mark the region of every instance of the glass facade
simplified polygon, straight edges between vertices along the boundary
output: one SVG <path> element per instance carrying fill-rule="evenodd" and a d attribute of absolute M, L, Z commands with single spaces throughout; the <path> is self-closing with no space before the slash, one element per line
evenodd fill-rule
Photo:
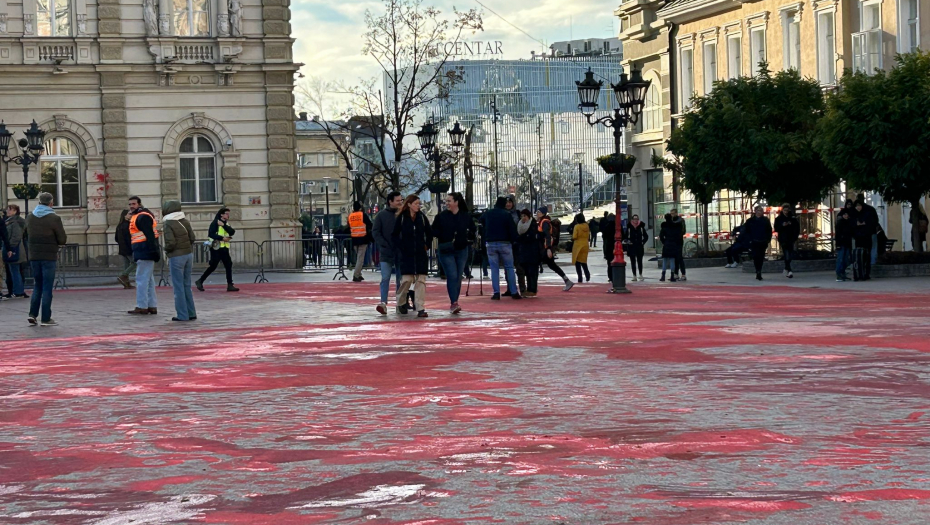
<path fill-rule="evenodd" d="M 424 117 L 439 121 L 445 130 L 457 121 L 467 130 L 472 129 L 471 158 L 474 165 L 474 203 L 479 209 L 492 204 L 498 195 L 514 194 L 521 207 L 548 205 L 559 215 L 579 208 L 578 181 L 582 178 L 585 209 L 614 200 L 614 181 L 597 164 L 596 157 L 614 152 L 613 130 L 600 125 L 590 126 L 578 109 L 578 95 L 575 81 L 583 79 L 588 67 L 605 83 L 600 95 L 598 117 L 606 115 L 606 110 L 613 107 L 613 93 L 608 84 L 619 80 L 622 55 L 618 54 L 590 57 L 573 57 L 527 60 L 480 60 L 451 62 L 444 65 L 447 72 L 460 74 L 464 82 L 455 83 L 446 98 L 434 102 L 424 110 Z M 465 194 L 465 180 L 460 160 L 455 169 L 453 188 Z M 438 141 L 445 148 L 450 144 L 448 135 L 441 131 Z"/>

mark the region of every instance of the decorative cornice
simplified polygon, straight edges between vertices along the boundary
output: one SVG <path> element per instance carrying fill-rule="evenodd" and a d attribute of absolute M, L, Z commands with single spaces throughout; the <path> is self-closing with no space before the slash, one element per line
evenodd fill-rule
<path fill-rule="evenodd" d="M 768 23 L 770 13 L 767 11 L 763 11 L 746 17 L 746 23 L 748 28 L 753 28 L 761 26 L 765 27 Z"/>
<path fill-rule="evenodd" d="M 669 21 L 676 23 L 683 23 L 732 9 L 739 8 L 742 4 L 741 0 L 698 0 L 684 3 L 676 2 L 671 3 L 656 12 L 657 16 Z"/>
<path fill-rule="evenodd" d="M 678 46 L 679 48 L 688 47 L 693 47 L 696 40 L 697 40 L 697 36 L 694 32 L 683 36 L 679 36 L 677 39 Z"/>
<path fill-rule="evenodd" d="M 804 3 L 799 1 L 794 3 L 789 4 L 779 7 L 779 12 L 783 19 L 783 20 L 787 20 L 788 15 L 792 13 L 796 13 L 797 21 L 800 22 L 802 15 Z"/>
<path fill-rule="evenodd" d="M 713 40 L 717 40 L 720 30 L 719 26 L 700 31 L 699 36 L 701 42 Z"/>
<path fill-rule="evenodd" d="M 836 10 L 839 4 L 839 0 L 812 0 L 811 4 L 814 11 L 831 10 Z"/>
<path fill-rule="evenodd" d="M 724 34 L 728 36 L 734 34 L 742 34 L 742 21 L 738 20 L 733 22 L 727 23 L 723 28 Z"/>

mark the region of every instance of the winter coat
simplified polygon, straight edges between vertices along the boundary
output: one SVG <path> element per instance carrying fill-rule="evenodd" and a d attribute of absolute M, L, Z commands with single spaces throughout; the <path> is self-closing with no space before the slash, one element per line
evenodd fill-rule
<path fill-rule="evenodd" d="M 856 219 L 853 219 L 853 237 L 857 248 L 862 248 L 871 249 L 872 243 L 872 235 L 875 234 L 876 227 L 867 213 L 860 213 Z M 863 212 L 867 210 L 863 209 Z"/>
<path fill-rule="evenodd" d="M 5 220 L 0 220 L 0 251 L 5 255 L 6 251 L 8 251 L 10 246 L 8 233 Z"/>
<path fill-rule="evenodd" d="M 745 240 L 745 245 L 750 247 L 755 245 L 762 244 L 766 245 L 770 243 L 772 238 L 773 228 L 768 217 L 759 217 L 753 216 L 745 222 L 743 226 L 743 231 L 740 238 Z"/>
<path fill-rule="evenodd" d="M 852 248 L 854 223 L 853 219 L 848 219 L 838 218 L 836 222 L 836 229 L 835 240 L 837 248 L 843 248 L 850 249 Z"/>
<path fill-rule="evenodd" d="M 604 258 L 608 261 L 612 261 L 614 257 L 614 247 L 615 243 L 614 239 L 615 235 L 615 221 L 603 219 L 600 226 L 601 230 L 601 234 L 604 240 L 603 245 Z"/>
<path fill-rule="evenodd" d="M 26 220 L 19 215 L 15 215 L 7 218 L 5 222 L 9 241 L 7 252 L 13 248 L 19 247 L 18 260 L 10 262 L 16 264 L 28 262 L 26 245 L 23 241 L 26 225 Z"/>
<path fill-rule="evenodd" d="M 36 213 L 41 213 L 39 207 L 25 219 L 27 243 L 30 261 L 57 261 L 59 248 L 67 243 L 67 236 L 60 217 L 53 212 L 37 216 Z"/>
<path fill-rule="evenodd" d="M 662 243 L 662 258 L 678 258 L 682 256 L 683 245 L 681 231 L 681 225 L 670 220 L 661 223 L 659 239 Z"/>
<path fill-rule="evenodd" d="M 572 264 L 580 263 L 587 264 L 589 248 L 590 229 L 586 223 L 582 222 L 574 225 L 572 232 Z"/>
<path fill-rule="evenodd" d="M 133 257 L 135 261 L 145 260 L 149 260 L 157 262 L 161 261 L 161 255 L 154 229 L 154 221 L 150 216 L 142 214 L 144 212 L 151 214 L 151 212 L 145 208 L 139 208 L 136 212 L 136 227 L 146 236 L 146 241 L 132 244 Z"/>
<path fill-rule="evenodd" d="M 455 250 L 467 249 L 470 243 L 470 239 L 474 239 L 474 223 L 471 218 L 467 213 L 461 211 L 454 214 L 449 210 L 445 210 L 437 215 L 432 225 L 432 232 L 437 241 L 440 245 L 445 243 L 452 242 Z"/>
<path fill-rule="evenodd" d="M 412 218 L 407 211 L 395 221 L 393 234 L 395 250 L 395 264 L 399 265 L 401 275 L 426 275 L 429 270 L 429 255 L 428 251 L 433 239 L 432 229 L 427 218 L 422 212 L 418 212 L 416 218 Z"/>
<path fill-rule="evenodd" d="M 777 234 L 779 243 L 783 246 L 790 247 L 794 245 L 798 239 L 800 234 L 800 224 L 797 218 L 793 216 L 789 216 L 779 213 L 775 220 L 774 230 Z"/>
<path fill-rule="evenodd" d="M 515 259 L 518 264 L 525 266 L 540 265 L 540 247 L 538 225 L 534 218 L 529 221 L 529 229 L 523 234 L 518 234 L 518 239 L 515 245 L 516 250 Z"/>
<path fill-rule="evenodd" d="M 164 249 L 167 257 L 170 258 L 191 254 L 195 243 L 195 236 L 192 228 L 188 220 L 181 209 L 181 203 L 178 201 L 167 201 L 163 207 L 164 239 Z"/>
<path fill-rule="evenodd" d="M 483 238 L 485 243 L 490 243 L 501 242 L 512 243 L 517 240 L 517 236 L 516 223 L 514 223 L 512 216 L 506 209 L 495 207 L 484 214 L 482 218 L 483 232 Z"/>
<path fill-rule="evenodd" d="M 640 221 L 639 226 L 637 227 L 633 227 L 632 223 L 628 223 L 624 233 L 623 238 L 628 241 L 635 248 L 642 248 L 648 243 L 648 233 L 644 222 Z"/>
<path fill-rule="evenodd" d="M 127 257 L 132 257 L 133 253 L 131 243 L 130 225 L 127 213 L 127 219 L 120 221 L 116 228 L 115 236 L 115 240 L 118 245 L 118 254 Z"/>
<path fill-rule="evenodd" d="M 218 234 L 219 227 L 220 215 L 219 211 L 215 216 L 208 229 L 208 238 L 212 240 L 223 241 L 223 237 Z M 229 237 L 232 238 L 235 233 L 235 229 L 226 222 L 223 227 Z"/>
<path fill-rule="evenodd" d="M 396 220 L 396 211 L 389 207 L 384 207 L 375 217 L 372 228 L 372 236 L 379 249 L 381 261 L 393 263 L 395 260 L 395 249 L 392 238 L 393 233 Z"/>
<path fill-rule="evenodd" d="M 595 236 L 599 233 L 600 229 L 600 224 L 598 220 L 594 218 L 592 218 L 588 223 L 589 229 L 592 235 Z"/>

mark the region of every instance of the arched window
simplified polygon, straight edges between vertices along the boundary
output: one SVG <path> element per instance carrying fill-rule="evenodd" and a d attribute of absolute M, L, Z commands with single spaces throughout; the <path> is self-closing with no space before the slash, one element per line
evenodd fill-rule
<path fill-rule="evenodd" d="M 659 130 L 662 126 L 662 87 L 657 78 L 653 78 L 652 83 L 647 91 L 642 118 L 642 131 L 648 131 Z"/>
<path fill-rule="evenodd" d="M 216 176 L 217 169 L 216 150 L 211 140 L 204 135 L 196 134 L 183 139 L 179 150 L 180 164 L 181 199 L 182 203 L 212 203 L 217 202 Z"/>
<path fill-rule="evenodd" d="M 210 37 L 209 0 L 173 0 L 174 12 L 174 23 L 175 35 L 185 37 Z"/>
<path fill-rule="evenodd" d="M 69 139 L 62 137 L 57 137 L 46 140 L 44 153 L 40 158 L 41 191 L 51 193 L 54 197 L 55 205 L 61 207 L 77 207 L 81 206 L 80 183 L 80 154 L 76 145 Z"/>
<path fill-rule="evenodd" d="M 71 5 L 70 0 L 37 0 L 36 7 L 37 35 L 49 37 L 66 37 L 72 35 L 71 12 Z"/>

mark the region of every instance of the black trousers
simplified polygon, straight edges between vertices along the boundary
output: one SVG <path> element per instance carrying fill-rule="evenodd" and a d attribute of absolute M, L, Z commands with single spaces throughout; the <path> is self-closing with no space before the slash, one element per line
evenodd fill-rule
<path fill-rule="evenodd" d="M 741 246 L 733 245 L 725 250 L 725 254 L 727 258 L 727 264 L 740 263 L 740 255 L 745 249 Z"/>
<path fill-rule="evenodd" d="M 791 272 L 791 261 L 796 258 L 796 254 L 794 248 L 794 242 L 789 244 L 780 244 L 781 248 L 784 255 L 784 262 L 785 270 Z"/>
<path fill-rule="evenodd" d="M 222 262 L 225 268 L 227 284 L 233 284 L 232 269 L 232 262 L 228 248 L 221 248 L 217 250 L 210 250 L 210 261 L 209 266 L 199 280 L 203 282 L 213 273 L 221 262 Z"/>
<path fill-rule="evenodd" d="M 547 257 L 546 254 L 543 254 L 543 264 L 545 265 L 554 272 L 558 275 L 564 280 L 568 279 L 567 278 L 565 272 L 556 264 L 554 258 Z"/>
<path fill-rule="evenodd" d="M 863 243 L 857 243 L 856 247 L 853 251 L 854 270 L 853 273 L 855 280 L 861 280 L 870 278 L 871 264 L 871 243 L 867 244 Z"/>
<path fill-rule="evenodd" d="M 765 256 L 765 253 L 767 245 L 763 243 L 754 243 L 750 250 L 756 272 L 757 274 L 761 274 Z"/>
<path fill-rule="evenodd" d="M 643 266 L 644 248 L 641 246 L 630 246 L 627 254 L 631 262 L 632 272 L 634 276 L 638 274 L 643 275 Z"/>
<path fill-rule="evenodd" d="M 686 275 L 686 268 L 684 262 L 683 255 L 677 255 L 675 258 L 675 272 L 676 276 L 679 272 L 682 276 Z"/>
<path fill-rule="evenodd" d="M 578 276 L 578 282 L 580 283 L 584 282 L 583 275 L 589 282 L 590 278 L 590 272 L 587 263 L 575 262 L 576 271 Z"/>
<path fill-rule="evenodd" d="M 526 292 L 537 293 L 538 289 L 539 265 L 535 263 L 531 264 L 521 264 L 524 275 L 521 279 L 525 279 L 525 288 Z"/>

